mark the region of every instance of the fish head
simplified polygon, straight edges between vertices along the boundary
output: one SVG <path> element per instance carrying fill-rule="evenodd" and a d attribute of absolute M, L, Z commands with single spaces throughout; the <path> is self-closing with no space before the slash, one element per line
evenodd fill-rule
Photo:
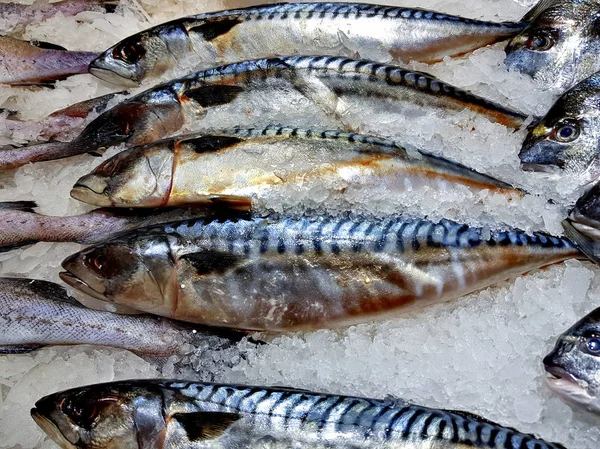
<path fill-rule="evenodd" d="M 597 184 L 579 199 L 570 213 L 569 218 L 573 227 L 582 234 L 595 241 L 600 241 L 600 184 Z"/>
<path fill-rule="evenodd" d="M 600 412 L 600 309 L 596 309 L 581 320 L 559 337 L 553 350 L 543 360 L 545 369 L 548 374 L 547 383 L 550 389 L 566 401 L 582 406 L 591 411 Z"/>
<path fill-rule="evenodd" d="M 600 10 L 595 0 L 556 0 L 542 2 L 523 19 L 530 23 L 523 31 L 509 41 L 505 50 L 506 54 L 505 64 L 508 70 L 521 72 L 535 78 L 542 86 L 563 92 L 576 83 L 600 69 L 600 36 L 598 32 L 600 21 L 599 16 Z"/>
<path fill-rule="evenodd" d="M 177 284 L 177 275 L 174 265 L 169 242 L 163 227 L 140 229 L 100 244 L 91 246 L 65 259 L 62 264 L 65 271 L 60 273 L 61 279 L 70 286 L 94 298 L 104 301 L 127 306 L 142 311 L 159 314 L 168 314 L 168 310 L 164 310 L 176 296 Z"/>
<path fill-rule="evenodd" d="M 91 172 L 78 180 L 71 191 L 71 196 L 76 199 L 91 204 L 103 207 L 156 207 L 164 206 L 168 200 L 171 188 L 174 158 L 174 154 L 169 143 L 165 142 L 126 150 L 106 160 Z"/>
<path fill-rule="evenodd" d="M 529 131 L 520 151 L 519 156 L 524 170 L 552 172 L 562 172 L 588 179 L 600 175 L 600 75 L 596 74 L 580 83 L 561 96 L 543 118 L 530 126 Z"/>
<path fill-rule="evenodd" d="M 36 402 L 31 414 L 36 423 L 63 449 L 79 449 L 83 448 L 106 449 L 138 449 L 141 440 L 146 439 L 145 443 L 151 443 L 150 439 L 156 437 L 164 428 L 164 420 L 160 411 L 159 397 L 146 390 L 133 387 L 127 389 L 118 384 L 101 384 L 94 386 L 78 388 L 49 395 Z M 157 431 L 142 436 L 139 430 L 153 426 Z M 140 410 L 140 402 L 146 409 Z"/>

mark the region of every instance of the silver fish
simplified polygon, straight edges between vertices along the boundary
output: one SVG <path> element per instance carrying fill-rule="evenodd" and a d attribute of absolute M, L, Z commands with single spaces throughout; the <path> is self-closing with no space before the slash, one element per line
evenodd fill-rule
<path fill-rule="evenodd" d="M 598 36 L 596 18 L 600 12 L 600 3 L 596 0 L 542 0 L 523 18 L 523 22 L 529 22 L 528 26 L 508 43 L 506 50 L 507 56 L 505 62 L 507 68 L 527 74 L 535 78 L 543 86 L 561 91 L 564 91 L 593 73 L 600 70 L 600 40 Z"/>
<path fill-rule="evenodd" d="M 137 230 L 84 250 L 64 260 L 61 279 L 71 286 L 97 299 L 172 318 L 214 326 L 277 332 L 349 325 L 421 308 L 433 303 L 449 300 L 544 266 L 581 256 L 578 249 L 568 240 L 539 233 L 527 234 L 519 230 L 495 231 L 486 237 L 483 230 L 447 220 L 436 223 L 427 220 L 407 218 L 376 219 L 362 218 L 325 218 L 243 218 L 187 221 Z"/>
<path fill-rule="evenodd" d="M 569 218 L 570 223 L 579 233 L 593 241 L 600 241 L 600 184 L 597 184 L 579 199 L 570 213 Z"/>
<path fill-rule="evenodd" d="M 196 203 L 227 202 L 239 208 L 259 205 L 268 208 L 275 207 L 285 193 L 311 192 L 317 183 L 330 186 L 333 191 L 340 190 L 342 195 L 357 191 L 400 196 L 424 187 L 443 192 L 458 184 L 475 191 L 489 190 L 517 198 L 522 193 L 507 184 L 442 158 L 417 151 L 412 155 L 392 141 L 369 136 L 331 131 L 309 130 L 278 126 L 271 126 L 261 129 L 234 129 L 175 138 L 124 151 L 105 161 L 91 173 L 78 180 L 71 192 L 71 196 L 82 201 L 99 206 L 138 207 L 157 207 Z"/>
<path fill-rule="evenodd" d="M 124 143 L 131 146 L 149 143 L 177 133 L 183 128 L 198 130 L 207 114 L 236 114 L 240 122 L 261 120 L 272 121 L 270 117 L 285 113 L 291 102 L 308 102 L 302 110 L 303 114 L 314 118 L 314 122 L 332 120 L 344 123 L 343 115 L 350 109 L 360 111 L 367 117 L 370 110 L 409 117 L 419 116 L 436 109 L 449 113 L 467 109 L 506 126 L 518 128 L 526 118 L 524 115 L 442 82 L 429 75 L 371 61 L 326 56 L 318 57 L 299 56 L 248 61 L 202 71 L 159 85 L 126 100 L 102 114 L 88 125 L 76 139 L 69 143 L 56 143 L 20 148 L 18 152 L 0 152 L 0 169 L 14 168 L 29 162 L 66 157 L 87 152 L 97 153 L 112 145 Z M 257 116 L 254 110 L 259 107 L 267 108 Z"/>
<path fill-rule="evenodd" d="M 315 2 L 268 5 L 190 16 L 153 27 L 125 39 L 103 53 L 90 66 L 90 72 L 106 81 L 127 85 L 136 85 L 147 79 L 156 78 L 168 70 L 170 79 L 201 67 L 235 62 L 246 59 L 268 58 L 283 55 L 316 55 L 329 54 L 350 57 L 358 52 L 385 63 L 391 59 L 433 62 L 448 56 L 456 56 L 508 38 L 522 30 L 524 25 L 520 23 L 493 23 L 453 16 L 426 10 L 355 3 L 323 3 Z"/>
<path fill-rule="evenodd" d="M 57 345 L 96 345 L 127 349 L 141 356 L 152 358 L 165 358 L 175 355 L 183 355 L 191 351 L 193 347 L 210 341 L 211 335 L 206 330 L 196 329 L 185 323 L 177 323 L 171 320 L 142 315 L 129 316 L 88 309 L 69 297 L 63 288 L 56 284 L 38 280 L 7 278 L 0 278 L 0 354 L 13 354 L 29 352 L 44 346 Z"/>
<path fill-rule="evenodd" d="M 287 388 L 213 384 L 172 380 L 139 380 L 109 383 L 77 388 L 49 395 L 37 401 L 30 414 L 39 426 L 64 449 L 216 449 L 259 448 L 290 449 L 295 447 L 361 449 L 427 449 L 431 448 L 458 449 L 470 447 L 493 449 L 565 449 L 562 445 L 545 441 L 464 411 L 433 409 L 411 404 L 400 399 L 384 400 L 326 394 Z"/>
<path fill-rule="evenodd" d="M 544 358 L 543 363 L 548 374 L 547 383 L 550 389 L 569 403 L 575 404 L 595 413 L 600 413 L 600 308 L 593 311 L 576 323 L 559 337 L 553 350 Z"/>
<path fill-rule="evenodd" d="M 571 177 L 576 176 L 581 179 L 581 184 L 586 184 L 600 176 L 600 73 L 596 73 L 578 84 L 561 96 L 544 117 L 532 125 L 524 142 L 519 155 L 524 169 L 528 170 L 550 172 L 561 172 Z"/>

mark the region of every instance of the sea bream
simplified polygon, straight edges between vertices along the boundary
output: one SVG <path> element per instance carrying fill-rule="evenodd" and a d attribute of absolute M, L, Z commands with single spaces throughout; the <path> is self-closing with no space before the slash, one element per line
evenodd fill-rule
<path fill-rule="evenodd" d="M 83 250 L 64 260 L 61 279 L 71 286 L 92 297 L 142 311 L 186 321 L 221 327 L 275 332 L 344 326 L 386 317 L 458 297 L 542 267 L 580 256 L 579 251 L 569 240 L 539 233 L 527 234 L 518 230 L 490 231 L 445 220 L 439 222 L 403 217 L 382 219 L 355 217 L 346 218 L 323 216 L 316 218 L 239 218 L 185 221 L 137 230 Z"/>
<path fill-rule="evenodd" d="M 77 138 L 67 143 L 53 142 L 0 152 L 0 169 L 14 168 L 30 162 L 62 158 L 84 153 L 100 153 L 110 146 L 124 143 L 131 146 L 149 143 L 179 133 L 183 130 L 196 131 L 206 127 L 205 121 L 221 122 L 236 117 L 236 126 L 266 126 L 276 119 L 303 127 L 301 121 L 331 126 L 353 127 L 345 120 L 354 113 L 359 113 L 363 120 L 368 120 L 370 114 L 385 114 L 388 120 L 397 117 L 410 123 L 411 119 L 437 111 L 446 114 L 467 110 L 509 127 L 519 128 L 527 116 L 442 82 L 430 75 L 365 60 L 324 56 L 317 57 L 299 56 L 247 61 L 201 71 L 154 87 L 122 102 L 102 114 L 90 123 Z"/>
<path fill-rule="evenodd" d="M 506 48 L 507 56 L 505 62 L 507 68 L 527 74 L 535 78 L 542 86 L 562 92 L 600 69 L 600 37 L 598 30 L 597 18 L 600 13 L 600 2 L 596 0 L 540 0 L 538 4 L 522 18 L 523 22 L 528 22 L 527 27 L 509 42 Z"/>
<path fill-rule="evenodd" d="M 324 55 L 353 56 L 357 54 L 382 62 L 415 60 L 426 62 L 438 61 L 447 56 L 457 56 L 513 36 L 524 28 L 524 24 L 510 22 L 496 23 L 464 18 L 426 10 L 355 3 L 315 3 L 281 3 L 195 15 L 161 24 L 126 38 L 107 50 L 90 65 L 90 72 L 106 81 L 127 85 L 135 85 L 168 72 L 169 78 L 180 76 L 198 68 L 240 61 L 286 55 Z"/>
<path fill-rule="evenodd" d="M 223 344 L 224 340 L 201 328 L 195 328 L 188 324 L 145 315 L 121 315 L 113 313 L 88 309 L 69 296 L 61 286 L 48 282 L 39 280 L 8 278 L 0 278 L 0 354 L 16 354 L 29 352 L 45 346 L 58 345 L 96 345 L 127 349 L 141 356 L 153 359 L 184 355 L 192 351 L 194 347 L 208 343 Z"/>
<path fill-rule="evenodd" d="M 401 399 L 374 399 L 326 394 L 288 388 L 214 384 L 172 380 L 133 380 L 86 386 L 52 394 L 37 401 L 31 412 L 33 419 L 62 449 L 209 449 L 268 448 L 287 449 L 296 447 L 355 449 L 458 449 L 470 447 L 493 449 L 565 449 L 561 444 L 548 442 L 464 411 L 434 409 L 411 404 Z"/>
<path fill-rule="evenodd" d="M 392 195 L 399 205 L 413 196 L 415 190 L 423 191 L 446 192 L 460 186 L 472 192 L 488 191 L 514 198 L 521 197 L 521 192 L 507 184 L 445 159 L 417 151 L 409 152 L 394 142 L 380 138 L 336 131 L 310 130 L 278 126 L 270 126 L 262 129 L 233 129 L 180 137 L 126 150 L 105 161 L 92 172 L 78 180 L 71 192 L 72 197 L 98 206 L 137 207 L 154 207 L 212 203 L 216 200 L 240 208 L 275 208 L 291 196 L 295 203 L 300 195 L 308 200 L 320 187 L 334 196 L 366 195 L 384 197 Z"/>

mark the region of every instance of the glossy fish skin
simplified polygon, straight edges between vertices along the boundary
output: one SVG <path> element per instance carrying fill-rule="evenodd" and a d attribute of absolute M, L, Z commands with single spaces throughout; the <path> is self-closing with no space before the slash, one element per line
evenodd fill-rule
<path fill-rule="evenodd" d="M 507 56 L 505 62 L 507 69 L 527 74 L 535 78 L 542 86 L 563 92 L 600 69 L 600 37 L 597 30 L 596 18 L 600 11 L 600 4 L 595 0 L 541 0 L 522 20 L 530 23 L 524 30 L 510 41 L 506 48 Z"/>
<path fill-rule="evenodd" d="M 88 67 L 91 61 L 96 58 L 97 54 L 90 52 L 68 51 L 59 47 L 44 48 L 34 45 L 29 42 L 16 39 L 6 36 L 0 36 L 0 83 L 11 85 L 40 85 L 73 75 L 88 73 Z"/>
<path fill-rule="evenodd" d="M 72 197 L 94 205 L 118 207 L 155 207 L 210 202 L 216 198 L 239 206 L 246 202 L 268 205 L 279 197 L 277 192 L 311 190 L 315 182 L 351 190 L 399 194 L 428 185 L 442 192 L 457 184 L 465 185 L 474 191 L 488 190 L 519 198 L 521 192 L 504 183 L 442 158 L 418 152 L 413 156 L 392 141 L 367 136 L 336 131 L 307 130 L 289 127 L 271 126 L 260 129 L 233 129 L 172 139 L 124 151 L 105 161 L 90 174 L 83 177 L 77 182 L 71 192 Z"/>
<path fill-rule="evenodd" d="M 391 59 L 429 62 L 438 61 L 447 56 L 456 56 L 511 37 L 523 29 L 524 25 L 519 23 L 490 23 L 424 10 L 354 3 L 320 3 L 316 2 L 267 5 L 191 16 L 159 25 L 129 37 L 110 48 L 90 65 L 91 73 L 107 81 L 127 85 L 136 85 L 147 79 L 155 78 L 168 71 L 171 78 L 201 67 L 235 62 L 246 59 L 268 58 L 283 55 L 317 55 L 328 54 L 346 56 L 356 54 L 357 49 L 371 58 L 385 63 Z"/>
<path fill-rule="evenodd" d="M 66 271 L 60 274 L 63 281 L 94 298 L 127 306 L 138 310 L 182 320 L 220 327 L 278 332 L 350 325 L 396 314 L 452 299 L 541 267 L 579 256 L 579 252 L 569 240 L 538 234 L 528 235 L 520 231 L 496 231 L 484 238 L 482 230 L 446 220 L 436 224 L 426 220 L 401 218 L 387 219 L 306 217 L 302 218 L 243 218 L 187 221 L 139 230 L 88 248 L 66 259 L 62 265 Z"/>
<path fill-rule="evenodd" d="M 500 425 L 468 412 L 433 409 L 411 404 L 400 399 L 371 399 L 360 397 L 340 396 L 287 388 L 213 384 L 173 380 L 134 380 L 86 386 L 49 395 L 39 400 L 31 412 L 34 421 L 64 449 L 110 449 L 200 449 L 271 448 L 286 449 L 294 447 L 328 448 L 419 449 L 435 448 L 454 449 L 473 447 L 492 449 L 565 449 L 562 445 L 548 442 Z"/>
<path fill-rule="evenodd" d="M 600 241 L 600 184 L 597 184 L 578 200 L 576 204 L 570 213 L 569 220 L 572 226 L 580 233 L 593 241 Z"/>
<path fill-rule="evenodd" d="M 568 402 L 584 408 L 595 413 L 600 413 L 600 309 L 596 309 L 576 323 L 559 337 L 552 351 L 544 358 L 543 363 L 548 374 L 547 383 L 552 391 Z"/>
<path fill-rule="evenodd" d="M 189 352 L 190 346 L 208 338 L 206 332 L 198 332 L 188 325 L 184 325 L 165 319 L 142 315 L 129 316 L 88 309 L 69 297 L 61 286 L 46 281 L 10 278 L 0 278 L 0 353 L 24 353 L 47 345 L 77 345 L 82 344 L 108 346 L 130 350 L 141 356 L 164 358 Z"/>
<path fill-rule="evenodd" d="M 600 177 L 600 73 L 597 73 L 573 87 L 559 98 L 545 116 L 531 127 L 521 149 L 519 156 L 524 169 L 538 171 L 563 171 L 566 175 L 580 177 L 584 184 L 595 178 Z"/>

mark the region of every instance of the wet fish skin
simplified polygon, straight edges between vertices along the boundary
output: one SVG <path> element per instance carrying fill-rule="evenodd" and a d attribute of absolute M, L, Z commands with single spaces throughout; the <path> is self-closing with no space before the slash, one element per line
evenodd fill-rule
<path fill-rule="evenodd" d="M 277 126 L 270 126 L 263 128 L 238 128 L 180 137 L 126 150 L 105 161 L 92 172 L 78 180 L 71 192 L 72 197 L 94 205 L 112 207 L 157 207 L 196 203 L 210 203 L 218 199 L 238 207 L 260 204 L 267 207 L 278 193 L 290 188 L 295 192 L 312 189 L 313 181 L 343 189 L 366 189 L 370 192 L 380 191 L 384 195 L 388 192 L 402 193 L 425 185 L 443 191 L 451 185 L 462 184 L 475 191 L 488 190 L 515 197 L 521 196 L 521 192 L 507 184 L 442 158 L 417 151 L 412 155 L 392 141 L 358 134 Z"/>
<path fill-rule="evenodd" d="M 569 215 L 569 220 L 572 226 L 580 233 L 593 241 L 600 241 L 600 184 L 597 184 L 580 198 L 576 203 Z"/>
<path fill-rule="evenodd" d="M 424 307 L 432 303 L 449 300 L 535 269 L 581 255 L 576 247 L 568 240 L 541 234 L 528 235 L 520 231 L 494 231 L 488 238 L 482 230 L 446 220 L 436 223 L 421 219 L 397 218 L 392 219 L 336 218 L 326 216 L 317 218 L 239 218 L 212 220 L 192 220 L 137 230 L 101 244 L 89 247 L 65 260 L 61 277 L 66 283 L 95 298 L 164 316 L 219 327 L 276 332 L 351 325 Z"/>
<path fill-rule="evenodd" d="M 552 391 L 568 402 L 584 408 L 594 413 L 600 413 L 600 308 L 593 311 L 580 320 L 562 334 L 557 340 L 554 348 L 543 360 L 544 366 L 548 375 L 547 384 Z"/>
<path fill-rule="evenodd" d="M 522 19 L 530 24 L 519 34 L 510 40 L 506 48 L 506 56 L 505 64 L 508 69 L 521 72 L 534 77 L 542 86 L 563 92 L 600 69 L 600 42 L 596 28 L 596 18 L 600 10 L 600 6 L 596 0 L 542 0 Z"/>
<path fill-rule="evenodd" d="M 255 59 L 298 54 L 312 55 L 331 54 L 351 57 L 360 47 L 370 58 L 386 62 L 392 58 L 396 60 L 432 62 L 441 60 L 446 56 L 456 56 L 508 38 L 523 30 L 524 24 L 511 22 L 499 23 L 485 22 L 424 10 L 355 3 L 320 3 L 316 2 L 267 5 L 190 16 L 156 26 L 129 37 L 105 51 L 90 66 L 91 73 L 107 81 L 127 85 L 136 85 L 148 79 L 156 78 L 168 70 L 170 78 L 187 73 L 193 68 L 235 62 L 245 59 Z"/>
<path fill-rule="evenodd" d="M 545 116 L 531 126 L 519 154 L 522 166 L 526 170 L 564 173 L 564 175 L 579 177 L 583 186 L 600 176 L 600 72 L 581 82 L 565 93 L 559 98 Z"/>
<path fill-rule="evenodd" d="M 411 404 L 401 399 L 374 399 L 326 394 L 288 388 L 214 384 L 174 380 L 134 380 L 87 386 L 52 394 L 37 401 L 31 413 L 36 423 L 64 449 L 106 449 L 118 447 L 122 449 L 205 449 L 262 448 L 266 446 L 277 448 L 306 447 L 423 449 L 433 447 L 452 449 L 471 447 L 494 449 L 517 449 L 525 447 L 537 447 L 541 449 L 565 449 L 561 444 L 546 442 L 532 435 L 524 434 L 468 412 L 434 409 Z"/>

